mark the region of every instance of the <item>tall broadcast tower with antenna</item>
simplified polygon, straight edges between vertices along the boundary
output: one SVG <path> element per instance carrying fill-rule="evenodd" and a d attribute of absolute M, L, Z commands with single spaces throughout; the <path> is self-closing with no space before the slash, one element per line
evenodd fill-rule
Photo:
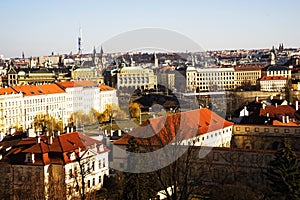
<path fill-rule="evenodd" d="M 80 26 L 79 30 L 78 45 L 78 54 L 80 54 L 81 56 L 82 52 L 82 29 Z"/>

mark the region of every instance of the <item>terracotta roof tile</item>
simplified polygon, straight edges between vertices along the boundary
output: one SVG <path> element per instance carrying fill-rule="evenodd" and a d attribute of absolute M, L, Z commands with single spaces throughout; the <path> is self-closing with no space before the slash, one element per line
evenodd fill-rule
<path fill-rule="evenodd" d="M 275 80 L 286 80 L 286 78 L 282 76 L 263 76 L 260 80 L 260 81 Z"/>
<path fill-rule="evenodd" d="M 58 82 L 56 83 L 57 85 L 64 89 L 68 88 L 79 87 L 95 87 L 98 85 L 93 81 L 89 81 L 84 80 L 80 81 L 74 81 Z"/>
<path fill-rule="evenodd" d="M 37 143 L 29 148 L 26 149 L 21 152 L 28 153 L 48 153 L 49 151 L 48 145 L 43 142 L 39 142 L 41 143 Z"/>
<path fill-rule="evenodd" d="M 293 118 L 295 117 L 294 113 L 295 115 L 296 110 L 292 107 L 288 105 L 278 105 L 277 107 L 273 105 L 270 105 L 265 107 L 265 109 L 261 108 L 260 109 L 259 116 L 267 116 L 267 112 L 268 113 L 270 117 L 279 119 L 282 116 L 290 116 L 288 117 Z"/>
<path fill-rule="evenodd" d="M 210 110 L 206 108 L 195 110 L 173 114 L 168 115 L 163 117 L 149 119 L 140 126 L 136 128 L 128 134 L 113 143 L 117 145 L 126 145 L 128 141 L 132 136 L 136 137 L 138 142 L 141 143 L 146 144 L 150 141 L 152 145 L 164 145 L 169 143 L 178 139 L 177 141 L 190 138 L 223 128 L 233 125 L 233 123 L 227 121 L 220 116 Z"/>
<path fill-rule="evenodd" d="M 273 125 L 276 126 L 296 126 L 296 127 L 299 125 L 293 122 L 289 121 L 289 123 L 284 123 L 277 120 L 273 120 Z"/>
<path fill-rule="evenodd" d="M 0 88 L 0 95 L 9 94 L 15 94 L 19 93 L 10 87 L 6 87 L 8 88 Z"/>
<path fill-rule="evenodd" d="M 51 94 L 60 93 L 64 93 L 64 90 L 63 90 L 55 84 L 44 84 L 42 85 L 27 85 L 13 86 L 12 88 L 19 93 L 21 93 L 20 92 L 24 94 L 24 96 L 33 96 L 38 95 Z"/>
<path fill-rule="evenodd" d="M 100 86 L 99 84 L 100 91 L 106 91 L 115 90 L 115 88 L 113 88 L 107 85 L 101 84 Z"/>
<path fill-rule="evenodd" d="M 38 144 L 36 138 L 24 138 L 14 145 L 11 150 L 7 153 L 2 161 L 12 160 L 10 161 L 21 164 L 40 165 L 45 165 L 51 163 L 61 164 L 65 164 L 73 161 L 70 160 L 70 154 L 74 152 L 78 155 L 79 149 L 83 152 L 89 149 L 94 149 L 99 145 L 101 145 L 101 141 L 91 138 L 83 134 L 76 132 L 64 134 L 53 138 L 51 145 L 50 142 L 50 137 L 44 136 L 40 136 L 40 141 Z M 24 163 L 26 153 L 31 153 L 35 155 L 35 163 Z M 101 152 L 97 152 L 100 153 L 106 152 L 109 150 L 105 147 Z"/>

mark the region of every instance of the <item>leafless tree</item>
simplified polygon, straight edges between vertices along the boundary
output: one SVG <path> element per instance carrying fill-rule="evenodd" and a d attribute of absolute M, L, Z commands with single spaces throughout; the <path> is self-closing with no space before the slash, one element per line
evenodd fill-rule
<path fill-rule="evenodd" d="M 93 173 L 95 166 L 95 157 L 92 155 L 87 155 L 90 153 L 87 149 L 85 150 L 80 150 L 82 151 L 86 151 L 82 154 L 82 156 L 80 152 L 77 153 L 77 159 L 76 157 L 77 167 L 73 170 L 73 174 L 71 174 L 72 178 L 74 178 L 74 183 L 76 183 L 72 186 L 75 187 L 75 191 L 77 192 L 78 190 L 81 200 L 92 199 L 94 198 L 91 198 L 95 195 L 95 191 L 90 191 L 87 189 L 87 185 L 86 181 L 86 177 Z"/>
<path fill-rule="evenodd" d="M 197 194 L 202 195 L 204 187 L 202 183 L 204 175 L 200 168 L 194 165 L 194 163 L 198 155 L 193 147 L 195 143 L 192 139 L 196 134 L 198 130 L 198 125 L 195 127 L 189 127 L 187 121 L 187 117 L 181 117 L 181 112 L 173 115 L 168 115 L 162 129 L 153 136 L 143 139 L 137 139 L 142 148 L 147 152 L 153 152 L 160 148 L 163 152 L 159 158 L 148 158 L 156 162 L 163 162 L 169 164 L 163 168 L 151 172 L 157 181 L 156 183 L 159 190 L 164 191 L 165 195 L 168 200 L 183 200 L 188 199 L 193 195 Z M 153 163 L 155 166 L 157 163 Z"/>

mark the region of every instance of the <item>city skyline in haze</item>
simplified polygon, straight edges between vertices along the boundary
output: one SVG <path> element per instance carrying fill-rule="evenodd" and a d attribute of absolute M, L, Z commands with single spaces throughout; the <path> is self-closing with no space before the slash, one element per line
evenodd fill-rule
<path fill-rule="evenodd" d="M 99 1 L 95 0 L 79 1 L 57 1 L 12 0 L 2 2 L 0 16 L 2 20 L 2 30 L 0 34 L 0 53 L 7 57 L 21 57 L 23 51 L 26 56 L 50 55 L 52 52 L 62 54 L 71 52 L 76 53 L 78 49 L 77 42 L 80 26 L 82 30 L 82 43 L 83 53 L 92 52 L 93 48 L 103 46 L 104 52 L 109 49 L 104 44 L 112 38 L 127 32 L 147 28 L 163 29 L 178 33 L 193 41 L 205 50 L 234 49 L 253 49 L 277 47 L 281 42 L 286 47 L 300 47 L 300 41 L 298 37 L 300 33 L 300 28 L 296 19 L 300 19 L 300 14 L 297 9 L 300 4 L 297 0 L 291 0 L 281 1 L 277 0 L 253 1 L 222 0 L 202 1 L 191 0 L 183 1 L 161 1 L 157 0 L 147 1 L 130 0 L 126 1 Z M 192 51 L 180 43 L 181 51 Z M 120 42 L 120 47 L 127 44 Z"/>

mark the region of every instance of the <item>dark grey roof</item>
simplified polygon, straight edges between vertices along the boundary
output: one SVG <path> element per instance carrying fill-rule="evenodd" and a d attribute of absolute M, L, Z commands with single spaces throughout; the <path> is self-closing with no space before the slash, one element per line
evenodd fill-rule
<path fill-rule="evenodd" d="M 266 67 L 261 70 L 263 71 L 277 71 L 284 70 L 288 70 L 288 67 L 275 65 L 270 65 L 266 66 Z"/>

